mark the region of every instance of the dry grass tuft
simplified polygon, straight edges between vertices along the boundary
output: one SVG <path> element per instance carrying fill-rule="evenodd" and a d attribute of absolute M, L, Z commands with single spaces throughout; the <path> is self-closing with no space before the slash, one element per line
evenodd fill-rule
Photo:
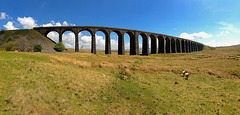
<path fill-rule="evenodd" d="M 220 71 L 212 69 L 198 69 L 199 73 L 200 72 L 208 73 L 210 75 L 214 75 L 218 77 L 219 78 L 228 78 L 232 79 L 233 77 L 232 76 L 228 74 L 223 71 Z"/>
<path fill-rule="evenodd" d="M 146 72 L 157 71 L 155 72 L 160 71 L 165 71 L 170 72 L 173 70 L 167 67 L 163 66 L 159 67 L 161 66 L 150 66 L 140 65 L 142 66 L 137 66 L 133 67 L 133 69 L 138 70 L 145 71 Z"/>
<path fill-rule="evenodd" d="M 131 63 L 131 64 L 135 62 L 134 60 L 128 60 L 125 62 L 130 63 Z"/>
<path fill-rule="evenodd" d="M 53 58 L 52 60 L 51 58 L 50 63 L 55 64 L 56 62 Z"/>
<path fill-rule="evenodd" d="M 130 67 L 132 65 L 128 64 L 116 64 L 105 62 L 101 63 L 100 63 L 98 67 L 102 68 L 106 68 L 119 69 L 125 69 Z"/>
<path fill-rule="evenodd" d="M 120 69 L 125 69 L 130 67 L 132 65 L 128 64 L 119 64 L 118 67 Z"/>
<path fill-rule="evenodd" d="M 111 68 L 115 69 L 119 67 L 111 63 L 104 62 L 98 65 L 100 66 L 98 67 L 103 68 Z"/>
<path fill-rule="evenodd" d="M 58 57 L 55 56 L 51 57 L 51 58 L 56 60 L 60 62 L 63 62 L 70 63 L 77 66 L 84 68 L 89 68 L 93 66 L 93 64 L 89 62 L 77 60 L 75 59 L 71 59 L 63 57 Z"/>
<path fill-rule="evenodd" d="M 188 72 L 191 73 L 197 73 L 195 71 L 188 69 L 183 69 L 183 70 Z"/>
<path fill-rule="evenodd" d="M 130 64 L 115 64 L 107 62 L 103 62 L 99 64 L 100 63 L 93 63 L 85 61 L 77 60 L 75 59 L 62 57 L 52 56 L 50 62 L 51 63 L 56 63 L 56 61 L 67 63 L 70 63 L 77 66 L 84 68 L 98 67 L 102 68 L 106 68 L 119 69 L 123 69 L 128 68 L 132 65 Z"/>
<path fill-rule="evenodd" d="M 181 73 L 180 70 L 173 68 L 172 67 L 172 72 L 176 74 L 180 74 Z"/>
<path fill-rule="evenodd" d="M 171 63 L 168 65 L 173 66 L 179 66 L 179 65 L 175 63 Z"/>
<path fill-rule="evenodd" d="M 129 69 L 125 69 L 124 72 L 124 74 L 129 76 L 132 75 L 133 72 Z"/>

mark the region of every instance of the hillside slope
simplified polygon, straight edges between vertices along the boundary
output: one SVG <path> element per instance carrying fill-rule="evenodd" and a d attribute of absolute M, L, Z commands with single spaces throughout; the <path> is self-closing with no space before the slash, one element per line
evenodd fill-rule
<path fill-rule="evenodd" d="M 42 35 L 38 32 L 30 29 L 31 30 L 16 30 L 0 31 L 0 47 L 4 47 L 4 43 L 5 44 L 10 41 L 13 41 L 18 43 L 18 45 L 10 50 L 16 50 L 20 51 L 31 52 L 33 51 L 33 47 L 37 44 L 41 44 L 43 49 L 42 48 L 42 52 L 55 52 L 54 47 L 55 43 L 50 40 Z M 12 38 L 9 40 L 10 35 Z"/>
<path fill-rule="evenodd" d="M 236 114 L 240 113 L 240 47 L 223 47 L 212 50 L 207 50 L 199 52 L 186 53 L 176 54 L 161 54 L 146 56 L 138 56 L 120 55 L 114 54 L 110 55 L 83 53 L 36 53 L 22 52 L 18 53 L 14 52 L 0 52 L 0 114 L 88 114 L 92 115 L 97 114 L 115 114 L 120 115 L 131 114 L 171 114 Z M 188 80 L 179 73 L 179 70 L 185 70 L 191 72 Z"/>

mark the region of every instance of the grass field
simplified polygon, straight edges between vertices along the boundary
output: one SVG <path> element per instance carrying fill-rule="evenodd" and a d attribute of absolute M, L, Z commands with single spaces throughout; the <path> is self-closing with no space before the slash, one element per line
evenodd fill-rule
<path fill-rule="evenodd" d="M 207 50 L 200 52 L 177 54 L 162 54 L 146 56 L 140 56 L 118 55 L 114 51 L 112 55 L 82 53 L 26 53 L 10 52 L 0 51 L 0 114 L 240 114 L 240 46 L 230 47 L 218 48 L 215 50 Z M 187 81 L 179 72 L 181 70 L 186 70 L 192 73 Z"/>

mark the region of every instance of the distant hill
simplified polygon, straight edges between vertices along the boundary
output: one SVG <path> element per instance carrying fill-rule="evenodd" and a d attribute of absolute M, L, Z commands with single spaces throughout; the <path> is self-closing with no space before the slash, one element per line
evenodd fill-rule
<path fill-rule="evenodd" d="M 236 45 L 230 46 L 225 46 L 228 47 L 240 47 L 240 44 Z"/>
<path fill-rule="evenodd" d="M 37 44 L 41 44 L 42 48 L 42 52 L 55 52 L 54 48 L 55 44 L 53 41 L 45 37 L 38 32 L 34 30 L 30 29 L 28 30 L 8 30 L 0 31 L 0 47 L 6 47 L 6 44 L 11 41 L 18 44 L 16 46 L 10 49 L 11 50 L 15 50 L 27 52 L 32 52 L 35 45 Z"/>

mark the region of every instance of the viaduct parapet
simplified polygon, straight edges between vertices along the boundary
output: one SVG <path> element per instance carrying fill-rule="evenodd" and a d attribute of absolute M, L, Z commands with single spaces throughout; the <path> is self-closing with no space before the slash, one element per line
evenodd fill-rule
<path fill-rule="evenodd" d="M 139 55 L 139 38 L 138 38 L 141 34 L 142 38 L 142 55 L 147 55 L 151 54 L 166 53 L 188 53 L 196 51 L 202 51 L 204 46 L 203 44 L 197 42 L 182 38 L 167 35 L 156 33 L 142 31 L 136 30 L 117 28 L 108 27 L 92 26 L 54 26 L 52 27 L 38 27 L 32 28 L 35 30 L 39 32 L 46 37 L 49 32 L 54 31 L 58 33 L 59 35 L 59 42 L 62 42 L 62 36 L 64 32 L 69 31 L 73 32 L 75 35 L 75 52 L 79 52 L 79 41 L 78 34 L 83 31 L 88 31 L 91 35 L 91 53 L 96 54 L 96 40 L 95 35 L 97 31 L 102 31 L 105 35 L 105 54 L 111 54 L 111 44 L 110 35 L 113 31 L 114 32 L 118 35 L 118 54 L 121 55 L 125 55 L 124 34 L 126 34 L 127 33 L 130 37 L 130 55 Z M 151 51 L 149 51 L 149 36 L 151 39 Z"/>

